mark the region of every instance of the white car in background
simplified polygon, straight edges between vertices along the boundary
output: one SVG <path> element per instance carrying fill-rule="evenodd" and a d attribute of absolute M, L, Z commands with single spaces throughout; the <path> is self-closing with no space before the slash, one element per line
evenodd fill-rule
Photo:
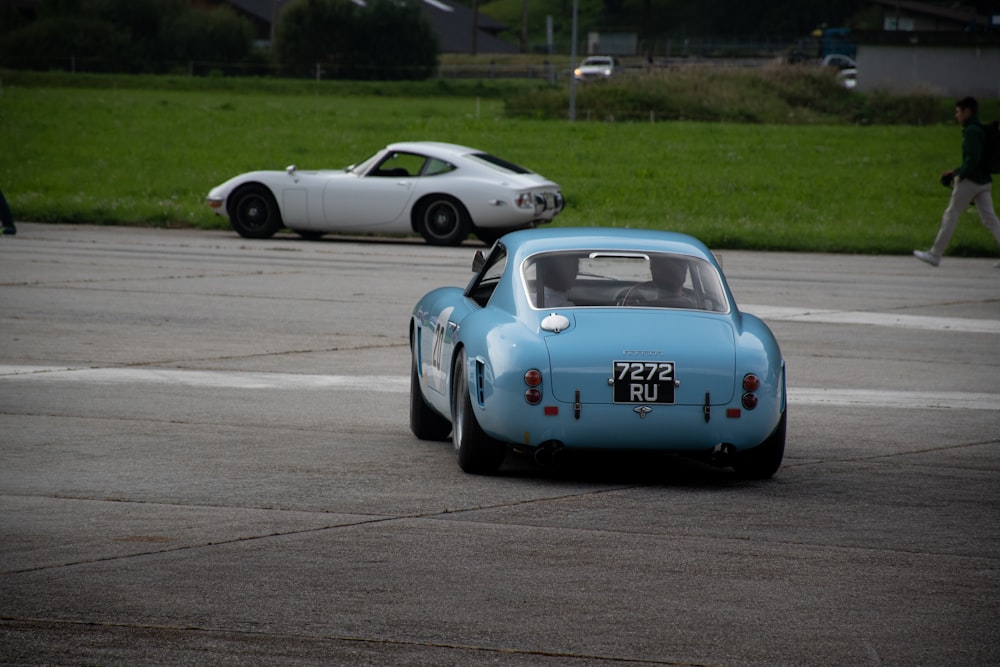
<path fill-rule="evenodd" d="M 849 56 L 842 54 L 829 54 L 821 58 L 820 65 L 826 67 L 834 67 L 839 70 L 852 69 L 857 69 L 857 64 L 855 60 Z"/>
<path fill-rule="evenodd" d="M 217 214 L 228 217 L 235 232 L 247 238 L 269 238 L 284 226 L 306 238 L 316 238 L 330 232 L 365 233 L 419 233 L 432 245 L 458 245 L 472 232 L 488 245 L 507 232 L 550 222 L 565 206 L 559 185 L 527 169 L 480 150 L 448 143 L 417 141 L 391 144 L 359 163 L 340 170 L 301 170 L 293 165 L 282 171 L 257 171 L 241 174 L 210 190 L 206 202 Z"/>
<path fill-rule="evenodd" d="M 836 79 L 840 85 L 847 89 L 852 90 L 856 89 L 857 85 L 857 68 L 846 68 L 839 71 L 836 75 Z"/>
<path fill-rule="evenodd" d="M 621 72 L 621 64 L 614 56 L 589 56 L 583 60 L 580 64 L 574 71 L 574 76 L 578 81 L 590 80 L 607 79 Z"/>

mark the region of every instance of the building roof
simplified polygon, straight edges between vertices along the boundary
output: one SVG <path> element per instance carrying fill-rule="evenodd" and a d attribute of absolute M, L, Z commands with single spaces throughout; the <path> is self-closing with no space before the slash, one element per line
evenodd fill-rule
<path fill-rule="evenodd" d="M 416 0 L 438 39 L 440 51 L 446 53 L 471 53 L 473 49 L 473 13 L 471 9 L 463 5 L 447 0 Z M 510 53 L 518 51 L 518 47 L 498 38 L 498 34 L 508 29 L 508 26 L 479 11 L 476 16 L 475 51 L 483 53 Z M 228 0 L 229 4 L 246 14 L 269 25 L 288 4 L 288 0 Z M 365 0 L 351 0 L 361 6 L 365 6 Z"/>
<path fill-rule="evenodd" d="M 881 5 L 887 8 L 887 13 L 895 12 L 903 12 L 907 15 L 918 15 L 954 23 L 957 29 L 986 29 L 990 27 L 991 18 L 982 14 L 978 14 L 975 7 L 956 4 L 947 6 L 914 0 L 872 0 L 874 4 Z"/>
<path fill-rule="evenodd" d="M 432 29 L 438 38 L 440 51 L 446 53 L 514 53 L 518 51 L 517 46 L 499 39 L 496 35 L 507 29 L 506 25 L 480 12 L 476 14 L 475 48 L 473 48 L 473 12 L 469 7 L 444 0 L 422 0 L 421 11 L 428 20 Z"/>

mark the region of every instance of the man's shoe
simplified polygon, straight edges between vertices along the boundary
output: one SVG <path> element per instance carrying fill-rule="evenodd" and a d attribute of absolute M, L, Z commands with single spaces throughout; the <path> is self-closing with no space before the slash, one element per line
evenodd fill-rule
<path fill-rule="evenodd" d="M 916 250 L 912 253 L 915 257 L 924 262 L 936 267 L 940 265 L 940 257 L 929 252 L 925 251 Z"/>
<path fill-rule="evenodd" d="M 8 227 L 4 226 L 3 228 L 2 226 L 2 232 L 0 232 L 4 235 L 15 235 L 16 233 L 16 228 L 14 227 Z"/>

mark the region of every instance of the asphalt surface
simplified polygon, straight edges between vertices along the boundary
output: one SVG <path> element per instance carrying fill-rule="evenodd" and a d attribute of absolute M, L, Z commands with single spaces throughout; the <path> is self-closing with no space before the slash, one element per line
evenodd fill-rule
<path fill-rule="evenodd" d="M 467 283 L 474 245 L 435 249 L 415 240 L 299 239 L 291 235 L 255 243 L 224 232 L 19 224 L 18 235 L 0 240 L 0 663 L 79 665 L 736 665 L 1000 665 L 1000 271 L 987 259 L 948 259 L 936 270 L 911 258 L 719 252 L 738 302 L 773 326 L 789 366 L 789 441 L 783 468 L 769 482 L 739 482 L 731 473 L 667 457 L 587 457 L 553 471 L 516 459 L 494 477 L 468 476 L 458 469 L 449 443 L 420 442 L 409 432 L 407 318 L 418 296 L 439 285 Z"/>

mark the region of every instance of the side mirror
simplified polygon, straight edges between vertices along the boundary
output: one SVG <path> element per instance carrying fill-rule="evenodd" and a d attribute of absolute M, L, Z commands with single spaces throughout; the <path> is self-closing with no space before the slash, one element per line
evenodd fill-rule
<path fill-rule="evenodd" d="M 477 249 L 474 255 L 472 263 L 472 272 L 476 273 L 480 272 L 486 263 L 486 257 L 484 253 L 481 249 Z"/>

